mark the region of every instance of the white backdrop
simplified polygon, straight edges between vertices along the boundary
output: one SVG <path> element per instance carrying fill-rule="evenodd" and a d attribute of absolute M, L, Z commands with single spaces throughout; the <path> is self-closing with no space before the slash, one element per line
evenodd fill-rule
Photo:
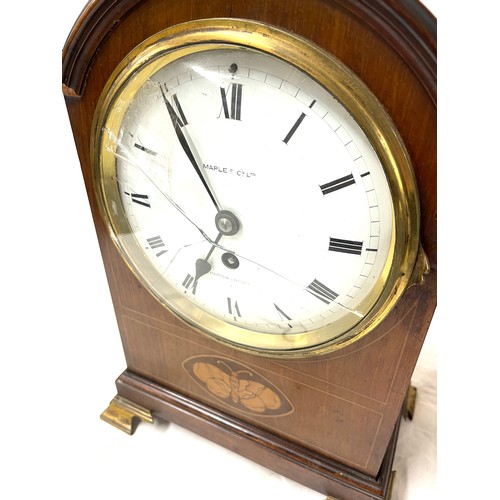
<path fill-rule="evenodd" d="M 132 438 L 99 421 L 99 416 L 115 393 L 114 379 L 126 367 L 60 86 L 61 48 L 83 5 L 83 0 L 37 2 L 33 0 L 8 6 L 2 13 L 1 132 L 1 281 L 2 285 L 0 371 L 2 401 L 0 451 L 0 497 L 10 500 L 42 498 L 65 500 L 147 497 L 181 499 L 319 499 L 324 497 L 228 452 L 171 424 L 140 425 Z M 498 176 L 498 131 L 488 130 L 478 108 L 488 109 L 486 115 L 498 116 L 498 98 L 488 99 L 498 93 L 497 54 L 491 58 L 482 48 L 499 43 L 493 16 L 473 16 L 474 11 L 459 8 L 460 2 L 425 1 L 440 19 L 440 108 L 440 184 L 445 194 L 439 200 L 445 222 L 440 224 L 440 303 L 413 380 L 420 390 L 414 422 L 403 422 L 396 458 L 397 479 L 394 500 L 426 500 L 461 497 L 472 490 L 465 473 L 454 481 L 456 468 L 467 464 L 467 454 L 475 456 L 490 477 L 495 473 L 494 462 L 479 459 L 478 442 L 494 448 L 495 441 L 490 432 L 496 425 L 483 381 L 497 375 L 488 367 L 495 366 L 496 353 L 487 341 L 498 337 L 498 327 L 489 325 L 497 310 L 497 294 L 490 293 L 485 284 L 476 283 L 476 276 L 486 276 L 492 287 L 498 282 L 497 243 L 498 221 L 494 224 L 471 210 L 475 205 L 480 213 L 498 213 L 496 187 Z M 436 490 L 436 355 L 438 342 L 440 357 L 440 462 L 441 494 Z M 485 483 L 472 498 L 491 498 L 491 488 Z M 473 3 L 480 13 L 490 5 L 483 0 Z M 477 383 L 468 378 L 471 371 L 479 374 Z M 465 425 L 476 420 L 473 434 Z M 483 22 L 481 29 L 469 27 Z"/>

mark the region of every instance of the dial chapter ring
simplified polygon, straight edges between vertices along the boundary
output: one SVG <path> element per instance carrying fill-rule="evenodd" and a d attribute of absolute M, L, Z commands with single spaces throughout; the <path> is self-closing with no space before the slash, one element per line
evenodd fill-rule
<path fill-rule="evenodd" d="M 264 24 L 241 20 L 210 19 L 178 25 L 156 35 L 142 43 L 119 65 L 109 81 L 98 104 L 93 127 L 92 142 L 93 178 L 101 213 L 116 244 L 130 268 L 147 289 L 168 308 L 199 330 L 238 348 L 272 356 L 291 356 L 323 353 L 341 348 L 364 336 L 384 319 L 407 288 L 417 255 L 419 243 L 419 217 L 418 195 L 409 156 L 393 123 L 373 94 L 348 68 L 325 52 L 299 37 Z M 257 332 L 231 324 L 199 311 L 195 306 L 169 290 L 160 291 L 153 286 L 155 271 L 145 257 L 143 250 L 133 239 L 121 237 L 132 232 L 126 218 L 115 210 L 122 205 L 114 178 L 115 158 L 105 143 L 107 137 L 117 133 L 127 106 L 143 83 L 160 68 L 186 55 L 228 47 L 256 50 L 286 61 L 307 74 L 339 99 L 356 120 L 372 144 L 383 165 L 392 196 L 393 210 L 392 238 L 389 256 L 369 299 L 362 318 L 345 325 L 328 326 L 301 334 L 279 336 Z M 223 217 L 215 224 L 222 224 L 228 235 L 240 228 L 237 218 Z M 175 297 L 166 301 L 164 296 Z"/>

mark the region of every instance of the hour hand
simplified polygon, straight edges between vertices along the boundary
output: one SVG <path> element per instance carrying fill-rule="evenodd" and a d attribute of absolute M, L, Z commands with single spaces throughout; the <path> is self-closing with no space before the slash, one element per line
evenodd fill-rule
<path fill-rule="evenodd" d="M 201 277 L 209 273 L 212 267 L 209 260 L 214 250 L 218 244 L 223 235 L 220 231 L 216 239 L 213 243 L 208 253 L 204 259 L 197 259 L 195 266 L 196 268 L 195 276 L 193 284 L 192 289 L 193 294 L 195 294 L 198 281 Z"/>
<path fill-rule="evenodd" d="M 179 142 L 190 162 L 194 168 L 204 187 L 215 206 L 218 212 L 222 210 L 206 179 L 203 174 L 202 168 L 200 166 L 202 162 L 198 160 L 198 156 L 196 153 L 195 148 L 191 145 L 187 135 L 182 129 L 184 124 L 167 98 L 167 97 L 160 83 L 160 89 L 171 120 Z"/>
<path fill-rule="evenodd" d="M 203 276 L 209 273 L 212 267 L 210 263 L 206 260 L 202 259 L 198 259 L 196 262 L 196 271 L 194 280 L 192 288 L 192 293 L 195 295 L 198 282 L 199 279 Z"/>

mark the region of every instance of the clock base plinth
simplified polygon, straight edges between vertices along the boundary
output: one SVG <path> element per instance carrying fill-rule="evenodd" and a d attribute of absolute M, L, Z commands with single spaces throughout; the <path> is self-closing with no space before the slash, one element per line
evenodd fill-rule
<path fill-rule="evenodd" d="M 108 407 L 101 415 L 101 419 L 122 431 L 132 435 L 140 421 L 152 423 L 153 421 L 150 411 L 126 399 L 119 395 L 117 395 L 110 403 Z"/>
<path fill-rule="evenodd" d="M 391 471 L 389 481 L 388 490 L 386 496 L 380 498 L 384 498 L 384 500 L 392 500 L 392 493 L 395 480 L 396 476 L 396 471 Z M 331 496 L 327 496 L 325 500 L 341 500 L 340 498 L 336 498 Z"/>
<path fill-rule="evenodd" d="M 399 428 L 399 418 L 378 474 L 375 478 L 344 465 L 307 448 L 266 430 L 256 427 L 208 406 L 174 390 L 158 384 L 127 370 L 116 381 L 118 396 L 140 407 L 148 408 L 154 417 L 176 424 L 229 449 L 269 469 L 330 497 L 338 499 L 348 498 L 352 500 L 389 499 L 393 475 L 392 468 Z"/>

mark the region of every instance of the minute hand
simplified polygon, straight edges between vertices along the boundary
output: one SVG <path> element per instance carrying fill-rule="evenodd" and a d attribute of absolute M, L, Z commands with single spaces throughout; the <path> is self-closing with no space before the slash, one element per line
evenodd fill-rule
<path fill-rule="evenodd" d="M 178 139 L 184 151 L 199 177 L 203 185 L 215 206 L 218 212 L 220 212 L 221 208 L 204 176 L 199 163 L 196 158 L 194 152 L 194 148 L 189 143 L 186 136 L 183 131 L 180 119 L 172 106 L 168 100 L 163 89 L 160 84 L 162 96 L 168 111 Z"/>

